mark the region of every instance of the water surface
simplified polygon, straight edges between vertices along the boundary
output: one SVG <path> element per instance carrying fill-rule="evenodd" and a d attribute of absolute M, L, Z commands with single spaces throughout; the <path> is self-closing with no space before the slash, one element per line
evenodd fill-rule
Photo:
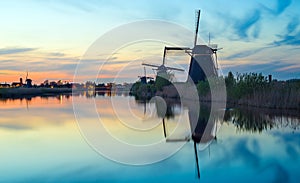
<path fill-rule="evenodd" d="M 235 109 L 227 110 L 225 114 L 225 119 L 217 119 L 215 125 L 220 127 L 217 133 L 213 132 L 214 136 L 205 143 L 196 144 L 199 161 L 200 181 L 197 177 L 197 173 L 193 140 L 176 142 L 167 142 L 164 134 L 162 119 L 155 104 L 136 100 L 130 96 L 92 95 L 87 94 L 75 96 L 64 95 L 18 99 L 0 99 L 0 182 L 103 182 L 107 181 L 114 182 L 222 182 L 298 182 L 299 177 L 300 153 L 300 140 L 299 119 L 296 112 L 274 112 L 259 110 L 239 110 Z M 108 131 L 117 139 L 133 145 L 153 144 L 158 142 L 165 143 L 167 147 L 172 147 L 171 143 L 179 143 L 182 148 L 165 160 L 141 166 L 126 165 L 108 159 L 101 155 L 88 144 L 76 122 L 72 104 L 72 100 L 79 100 L 84 104 L 90 102 L 95 102 L 96 110 L 100 113 Z M 180 104 L 172 103 L 165 121 L 167 139 L 186 139 L 191 133 L 191 128 L 188 124 L 190 117 L 188 108 Z M 165 153 L 165 149 L 150 149 L 143 158 Z M 124 108 L 119 106 L 127 104 L 133 112 L 129 115 Z M 91 121 L 99 119 L 90 119 L 88 114 L 95 109 L 86 109 L 87 113 L 86 120 Z M 117 104 L 117 113 L 112 107 L 111 102 L 112 98 Z M 170 133 L 176 128 L 180 128 L 175 134 Z M 135 119 L 144 119 L 139 122 Z M 125 148 L 122 153 L 126 154 Z M 205 114 L 200 112 L 200 116 Z"/>

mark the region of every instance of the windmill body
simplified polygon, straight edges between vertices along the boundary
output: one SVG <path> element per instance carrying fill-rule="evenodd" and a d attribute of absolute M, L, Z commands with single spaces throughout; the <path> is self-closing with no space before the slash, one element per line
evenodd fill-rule
<path fill-rule="evenodd" d="M 213 49 L 206 45 L 197 45 L 193 48 L 191 60 L 190 62 L 188 82 L 192 82 L 196 84 L 200 81 L 204 81 L 208 78 L 213 77 L 217 77 L 218 75 L 216 64 L 214 56 L 215 53 L 214 53 Z"/>

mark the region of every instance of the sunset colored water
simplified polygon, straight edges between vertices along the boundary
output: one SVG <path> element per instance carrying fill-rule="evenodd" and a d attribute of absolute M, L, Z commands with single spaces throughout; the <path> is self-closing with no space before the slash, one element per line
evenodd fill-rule
<path fill-rule="evenodd" d="M 162 119 L 157 117 L 155 104 L 138 102 L 133 97 L 121 95 L 110 96 L 106 94 L 89 96 L 85 95 L 74 96 L 70 95 L 64 95 L 18 99 L 0 99 L 0 144 L 1 148 L 0 155 L 0 182 L 101 182 L 105 181 L 128 182 L 198 182 L 193 142 L 171 142 L 178 143 L 182 147 L 164 160 L 144 165 L 132 165 L 120 163 L 100 154 L 87 140 L 75 118 L 72 102 L 79 99 L 83 105 L 92 101 L 96 103 L 95 107 L 107 129 L 115 138 L 127 143 L 136 145 L 151 144 L 159 142 L 168 147 L 173 147 L 165 139 L 162 124 Z M 261 122 L 262 126 L 254 126 L 259 123 L 252 122 L 253 126 L 247 126 L 249 117 L 243 115 L 232 109 L 227 115 L 226 121 L 217 122 L 220 126 L 215 138 L 206 146 L 199 144 L 197 148 L 200 171 L 200 182 L 298 182 L 299 178 L 298 169 L 300 162 L 300 140 L 299 118 L 292 115 L 264 115 L 260 118 L 253 118 Z M 188 119 L 188 109 L 177 104 L 172 107 L 172 116 L 166 120 L 167 132 L 171 132 L 176 127 L 180 128 L 172 138 L 183 138 L 190 133 L 189 123 L 185 123 Z M 120 103 L 131 105 L 132 113 L 121 113 L 127 109 L 119 108 L 115 109 L 111 108 L 111 101 L 116 101 Z M 152 158 L 156 154 L 167 152 L 163 147 L 159 149 L 151 149 L 146 153 L 139 156 Z M 134 129 L 129 125 L 145 127 L 144 131 Z M 91 119 L 86 115 L 86 122 L 100 119 Z M 123 149 L 120 153 L 126 155 L 127 149 Z M 145 122 L 146 115 L 153 116 Z M 133 113 L 139 118 L 132 118 Z M 144 119 L 139 122 L 135 119 Z M 118 117 L 112 115 L 118 113 Z"/>

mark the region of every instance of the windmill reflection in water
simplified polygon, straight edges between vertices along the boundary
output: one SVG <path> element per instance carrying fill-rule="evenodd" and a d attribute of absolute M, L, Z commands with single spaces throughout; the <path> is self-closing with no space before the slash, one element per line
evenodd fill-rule
<path fill-rule="evenodd" d="M 170 101 L 166 100 L 163 106 L 160 100 L 156 100 L 156 107 L 158 116 L 162 118 L 162 123 L 163 131 L 166 143 L 187 142 L 193 141 L 194 147 L 195 158 L 197 171 L 197 177 L 200 178 L 200 172 L 198 154 L 198 150 L 203 150 L 210 146 L 211 143 L 217 140 L 216 134 L 219 127 L 221 126 L 222 118 L 220 111 L 212 110 L 211 106 L 207 104 L 202 104 L 200 110 L 194 107 L 191 103 L 187 102 L 183 102 L 183 106 L 188 108 L 188 117 L 190 128 L 190 132 L 186 133 L 189 134 L 184 136 L 177 138 L 172 137 L 172 132 L 168 129 L 168 125 L 165 119 L 174 116 L 174 101 Z"/>

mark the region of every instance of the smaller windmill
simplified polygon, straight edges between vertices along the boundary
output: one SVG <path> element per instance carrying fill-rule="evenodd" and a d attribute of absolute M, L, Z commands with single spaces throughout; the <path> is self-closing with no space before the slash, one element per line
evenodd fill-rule
<path fill-rule="evenodd" d="M 145 63 L 142 63 L 143 66 L 146 66 L 154 68 L 153 70 L 156 70 L 157 75 L 156 78 L 156 82 L 157 80 L 157 79 L 162 78 L 168 80 L 169 80 L 171 75 L 170 72 L 171 71 L 179 71 L 181 72 L 185 70 L 183 69 L 172 67 L 166 66 L 165 63 L 167 50 L 170 50 L 170 47 L 165 47 L 164 50 L 163 60 L 162 65 L 158 65 Z M 183 49 L 181 48 L 180 48 L 181 50 Z M 174 49 L 173 47 L 172 50 Z"/>

